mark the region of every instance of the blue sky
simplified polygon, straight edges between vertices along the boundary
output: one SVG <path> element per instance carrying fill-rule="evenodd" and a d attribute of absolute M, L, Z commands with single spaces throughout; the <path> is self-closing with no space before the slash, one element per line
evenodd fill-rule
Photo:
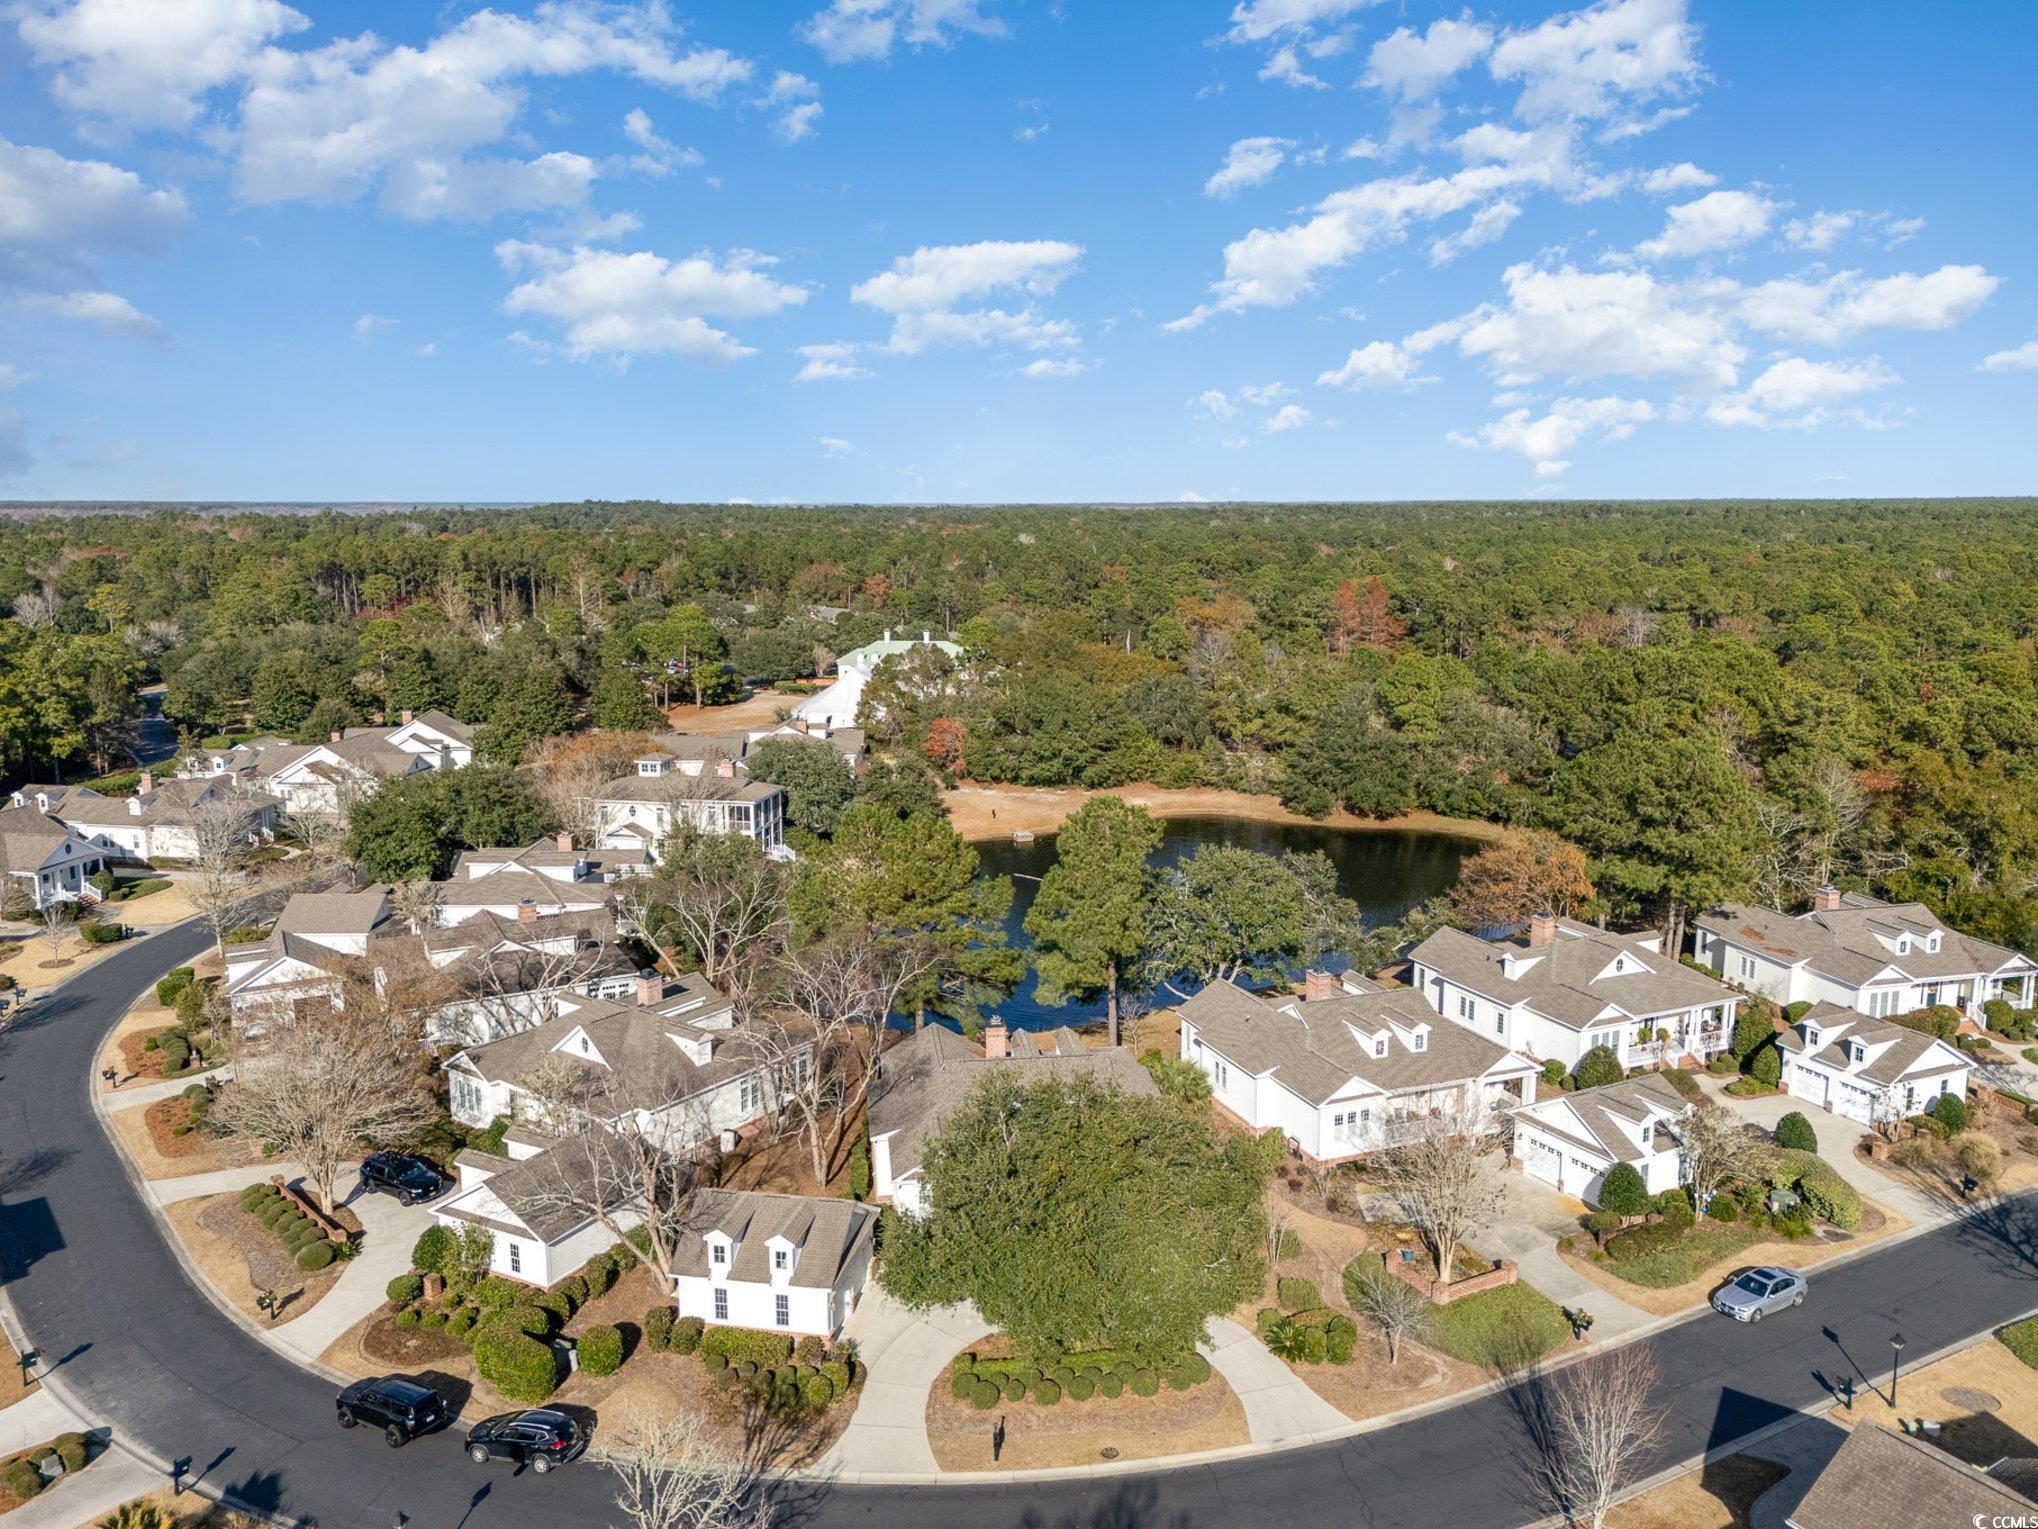
<path fill-rule="evenodd" d="M 1609 0 L 1582 10 L 1327 0 L 803 0 L 803 4 L 291 5 L 279 0 L 18 0 L 0 4 L 0 497 L 473 500 L 612 498 L 907 501 L 1283 499 L 2028 493 L 2038 488 L 2038 258 L 2031 243 L 2034 9 L 2027 4 L 1778 6 L 1766 0 Z"/>

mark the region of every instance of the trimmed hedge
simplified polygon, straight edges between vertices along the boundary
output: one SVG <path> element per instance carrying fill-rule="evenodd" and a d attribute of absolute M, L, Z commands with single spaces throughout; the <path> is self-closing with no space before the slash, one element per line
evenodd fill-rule
<path fill-rule="evenodd" d="M 171 1007 L 180 993 L 195 982 L 195 972 L 192 967 L 184 966 L 174 969 L 156 982 L 155 993 L 158 1004 L 164 1007 Z"/>
<path fill-rule="evenodd" d="M 81 925 L 78 930 L 79 936 L 84 943 L 93 945 L 113 943 L 123 939 L 127 932 L 125 926 L 117 923 L 94 922 Z"/>
<path fill-rule="evenodd" d="M 1950 1133 L 1957 1134 L 1966 1129 L 1969 1123 L 1970 1111 L 1965 1101 L 1959 1095 L 1948 1093 L 1940 1095 L 1934 1103 L 1930 1112 L 1932 1116 L 1946 1126 Z"/>
<path fill-rule="evenodd" d="M 423 1279 L 419 1274 L 412 1272 L 395 1276 L 386 1287 L 386 1298 L 398 1305 L 408 1305 L 420 1299 L 423 1293 Z"/>
<path fill-rule="evenodd" d="M 337 1255 L 334 1245 L 329 1241 L 322 1239 L 303 1245 L 296 1253 L 295 1261 L 298 1268 L 306 1272 L 316 1272 L 324 1269 L 333 1263 Z"/>
<path fill-rule="evenodd" d="M 552 1348 L 537 1338 L 510 1330 L 499 1324 L 491 1324 L 475 1341 L 473 1348 L 478 1374 L 510 1400 L 532 1404 L 546 1400 L 558 1386 L 558 1368 Z"/>
<path fill-rule="evenodd" d="M 703 1354 L 719 1354 L 733 1361 L 748 1360 L 768 1368 L 785 1362 L 791 1357 L 793 1342 L 791 1335 L 732 1327 L 718 1326 L 704 1331 L 699 1346 Z"/>
<path fill-rule="evenodd" d="M 1328 1362 L 1342 1365 L 1350 1362 L 1354 1355 L 1357 1337 L 1357 1326 L 1351 1319 L 1340 1314 L 1333 1317 L 1325 1327 L 1326 1349 L 1326 1358 Z"/>
<path fill-rule="evenodd" d="M 1816 1134 L 1811 1124 L 1801 1112 L 1791 1111 L 1778 1120 L 1771 1135 L 1775 1145 L 1782 1148 L 1812 1152 L 1817 1150 Z"/>
<path fill-rule="evenodd" d="M 1058 1404 L 1063 1394 L 1061 1385 L 1053 1379 L 1043 1378 L 1034 1385 L 1032 1392 L 1032 1399 L 1037 1405 L 1049 1406 Z"/>
<path fill-rule="evenodd" d="M 578 1336 L 576 1348 L 580 1369 L 591 1376 L 601 1377 L 613 1374 L 621 1367 L 623 1360 L 623 1340 L 619 1329 L 613 1325 L 599 1324 L 589 1327 Z"/>
<path fill-rule="evenodd" d="M 647 1310 L 642 1326 L 644 1348 L 652 1352 L 666 1352 L 671 1350 L 675 1324 L 675 1312 L 670 1306 L 658 1306 Z"/>
<path fill-rule="evenodd" d="M 1604 1174 L 1598 1196 L 1598 1203 L 1601 1209 L 1623 1216 L 1644 1215 L 1648 1205 L 1646 1186 L 1639 1172 L 1631 1164 L 1618 1163 Z"/>
<path fill-rule="evenodd" d="M 43 1482 L 39 1471 L 31 1461 L 24 1457 L 9 1462 L 4 1468 L 0 1468 L 0 1481 L 14 1497 L 23 1501 L 33 1498 L 43 1489 Z"/>
<path fill-rule="evenodd" d="M 1852 1229 L 1860 1224 L 1863 1206 L 1859 1192 L 1821 1158 L 1810 1152 L 1778 1148 L 1766 1179 L 1775 1188 L 1794 1188 L 1812 1214 L 1842 1229 Z"/>
<path fill-rule="evenodd" d="M 692 1354 L 701 1348 L 707 1325 L 701 1317 L 689 1316 L 676 1320 L 672 1327 L 670 1348 L 672 1352 L 683 1355 Z"/>
<path fill-rule="evenodd" d="M 1323 1304 L 1319 1291 L 1312 1281 L 1300 1277 L 1282 1276 L 1277 1279 L 1277 1299 L 1283 1311 L 1294 1312 L 1320 1308 Z"/>
<path fill-rule="evenodd" d="M 411 1262 L 414 1269 L 428 1273 L 446 1274 L 458 1248 L 458 1237 L 450 1227 L 435 1223 L 421 1233 L 414 1244 Z"/>
<path fill-rule="evenodd" d="M 1629 1262 L 1647 1255 L 1663 1251 L 1677 1244 L 1684 1236 L 1684 1229 L 1667 1223 L 1657 1223 L 1634 1228 L 1617 1235 L 1608 1241 L 1605 1249 L 1610 1260 L 1617 1263 Z"/>

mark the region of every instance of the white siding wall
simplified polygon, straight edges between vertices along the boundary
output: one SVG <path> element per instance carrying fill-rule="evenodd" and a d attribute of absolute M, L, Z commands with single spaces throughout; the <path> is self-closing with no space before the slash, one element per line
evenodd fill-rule
<path fill-rule="evenodd" d="M 726 1291 L 728 1316 L 724 1322 L 715 1318 L 714 1292 L 718 1283 L 710 1276 L 682 1276 L 675 1279 L 677 1310 L 681 1316 L 695 1316 L 710 1324 L 784 1332 L 794 1336 L 813 1335 L 832 1338 L 835 1329 L 830 1317 L 838 1302 L 830 1300 L 834 1292 L 826 1288 L 783 1286 L 735 1281 L 723 1281 L 719 1287 Z M 788 1322 L 780 1326 L 776 1314 L 776 1295 L 787 1296 Z"/>

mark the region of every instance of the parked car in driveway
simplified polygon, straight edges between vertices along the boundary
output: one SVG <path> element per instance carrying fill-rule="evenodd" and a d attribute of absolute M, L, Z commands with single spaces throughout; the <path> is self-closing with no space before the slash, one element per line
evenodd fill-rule
<path fill-rule="evenodd" d="M 426 1160 L 413 1155 L 391 1151 L 379 1151 L 370 1154 L 361 1164 L 360 1177 L 363 1190 L 391 1194 L 407 1205 L 415 1205 L 436 1198 L 452 1187 L 452 1181 Z"/>
<path fill-rule="evenodd" d="M 380 1428 L 390 1448 L 401 1447 L 412 1439 L 445 1424 L 450 1418 L 444 1402 L 433 1390 L 400 1376 L 386 1376 L 355 1381 L 340 1392 L 335 1402 L 340 1427 L 351 1428 L 364 1424 Z"/>
<path fill-rule="evenodd" d="M 1766 1314 L 1802 1304 L 1808 1292 L 1808 1279 L 1800 1270 L 1765 1265 L 1748 1271 L 1714 1293 L 1711 1303 L 1714 1309 L 1740 1322 L 1757 1322 Z"/>
<path fill-rule="evenodd" d="M 467 1438 L 467 1453 L 477 1464 L 505 1458 L 521 1465 L 527 1463 L 536 1474 L 543 1474 L 577 1457 L 586 1449 L 587 1437 L 571 1417 L 560 1411 L 542 1408 L 521 1410 L 492 1417 L 472 1427 Z"/>

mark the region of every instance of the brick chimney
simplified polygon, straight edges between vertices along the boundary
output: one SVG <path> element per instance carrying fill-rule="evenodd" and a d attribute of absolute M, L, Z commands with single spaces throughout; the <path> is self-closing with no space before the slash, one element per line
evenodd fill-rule
<path fill-rule="evenodd" d="M 1009 1029 L 1000 1018 L 993 1021 L 985 1027 L 983 1036 L 985 1055 L 987 1059 L 1006 1058 L 1009 1054 Z"/>
<path fill-rule="evenodd" d="M 522 923 L 535 923 L 540 915 L 536 903 L 530 899 L 525 899 L 520 901 L 517 907 L 517 922 Z"/>
<path fill-rule="evenodd" d="M 1827 884 L 1815 890 L 1813 908 L 1815 912 L 1824 913 L 1836 911 L 1841 907 L 1841 892 L 1837 887 Z"/>
<path fill-rule="evenodd" d="M 716 764 L 716 773 L 720 778 L 733 779 L 736 772 L 735 762 L 731 759 L 724 758 L 718 760 Z"/>
<path fill-rule="evenodd" d="M 1322 1001 L 1339 996 L 1342 989 L 1338 979 L 1328 972 L 1320 969 L 1310 969 L 1304 975 L 1304 999 L 1308 1002 Z"/>
<path fill-rule="evenodd" d="M 400 725 L 408 726 L 414 719 L 414 715 L 412 710 L 407 708 L 400 711 Z"/>
<path fill-rule="evenodd" d="M 555 845 L 558 851 L 564 853 L 571 853 L 575 850 L 572 833 L 562 831 L 556 836 Z"/>
<path fill-rule="evenodd" d="M 1548 912 L 1539 912 L 1530 919 L 1528 929 L 1528 944 L 1532 949 L 1547 946 L 1555 940 L 1557 931 L 1557 922 L 1554 915 Z"/>
<path fill-rule="evenodd" d="M 333 729 L 329 734 L 329 742 L 337 744 L 343 740 L 343 731 L 340 729 Z"/>
<path fill-rule="evenodd" d="M 156 787 L 156 778 L 152 770 L 144 769 L 139 773 L 137 789 L 137 794 L 146 795 L 153 792 Z"/>
<path fill-rule="evenodd" d="M 806 733 L 809 727 L 808 719 L 801 717 L 795 717 L 792 721 L 792 725 L 797 732 Z"/>
<path fill-rule="evenodd" d="M 663 1000 L 665 983 L 662 977 L 655 975 L 639 978 L 636 984 L 635 1001 L 639 1006 L 652 1006 Z"/>

